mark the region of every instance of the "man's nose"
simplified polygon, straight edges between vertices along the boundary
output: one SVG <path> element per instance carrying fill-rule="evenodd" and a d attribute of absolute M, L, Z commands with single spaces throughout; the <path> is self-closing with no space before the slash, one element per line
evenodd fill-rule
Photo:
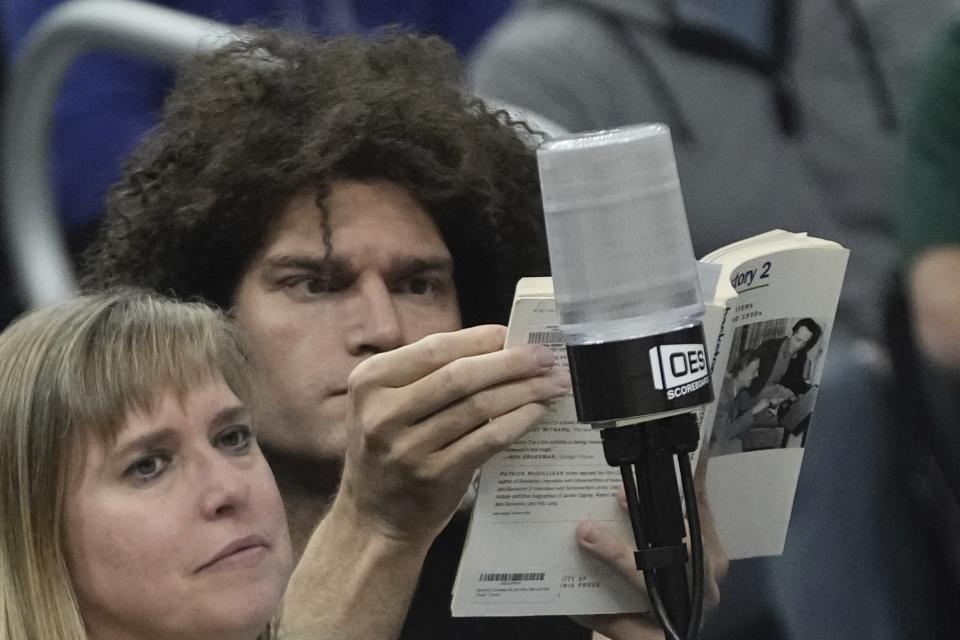
<path fill-rule="evenodd" d="M 349 324 L 347 331 L 347 349 L 351 355 L 362 356 L 370 355 L 395 349 L 403 344 L 403 332 L 394 297 L 386 283 L 378 277 L 363 278 L 356 283 L 356 291 L 352 301 L 349 318 L 345 319 Z"/>

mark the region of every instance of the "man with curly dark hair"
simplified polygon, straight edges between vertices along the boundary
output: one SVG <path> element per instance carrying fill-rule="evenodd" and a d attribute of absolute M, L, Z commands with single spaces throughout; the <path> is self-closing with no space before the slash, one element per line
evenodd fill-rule
<path fill-rule="evenodd" d="M 518 277 L 548 273 L 532 131 L 462 91 L 460 66 L 451 48 L 437 39 L 397 33 L 326 41 L 258 30 L 190 63 L 169 98 L 160 125 L 129 161 L 122 181 L 112 190 L 102 231 L 84 255 L 84 287 L 137 285 L 230 308 L 245 337 L 257 388 L 253 413 L 287 507 L 294 547 L 304 555 L 288 591 L 284 623 L 291 629 L 313 627 L 324 637 L 392 637 L 403 623 L 403 638 L 582 637 L 590 633 L 566 619 L 454 620 L 449 615 L 450 589 L 464 535 L 465 519 L 454 514 L 477 466 L 536 424 L 550 399 L 568 392 L 569 382 L 543 347 L 502 348 L 513 289 Z M 628 544 L 596 526 L 583 536 L 584 547 L 637 580 Z M 591 625 L 617 637 L 645 637 L 656 628 L 640 615 L 593 618 Z"/>

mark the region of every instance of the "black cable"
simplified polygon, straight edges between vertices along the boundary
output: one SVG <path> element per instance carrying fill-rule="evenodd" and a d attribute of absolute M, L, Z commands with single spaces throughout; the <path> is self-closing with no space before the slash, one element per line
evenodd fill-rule
<path fill-rule="evenodd" d="M 668 640 L 685 640 L 676 629 L 672 622 L 664 604 L 657 584 L 656 571 L 654 570 L 649 572 L 645 572 L 645 580 L 651 604 L 656 617 Z"/>
<path fill-rule="evenodd" d="M 647 545 L 641 524 L 639 497 L 635 479 L 630 464 L 620 466 L 626 496 L 628 511 L 636 544 L 639 550 L 645 549 Z M 645 585 L 647 589 L 651 607 L 668 640 L 685 640 L 678 632 L 671 621 L 663 603 L 656 580 L 654 570 L 643 571 Z"/>
<path fill-rule="evenodd" d="M 691 540 L 691 550 L 693 574 L 692 579 L 692 607 L 690 623 L 687 632 L 687 640 L 696 640 L 699 632 L 702 615 L 705 577 L 704 572 L 704 552 L 700 519 L 696 493 L 690 459 L 686 453 L 679 453 L 678 460 L 683 493 L 686 506 Z"/>
<path fill-rule="evenodd" d="M 662 599 L 655 570 L 644 571 L 644 580 L 648 593 L 652 610 L 669 640 L 696 640 L 699 632 L 702 615 L 705 577 L 704 570 L 704 552 L 699 512 L 690 460 L 686 453 L 677 455 L 691 538 L 692 578 L 692 608 L 690 620 L 685 636 L 680 635 L 667 612 Z M 641 525 L 640 509 L 640 500 L 635 478 L 630 465 L 621 465 L 621 471 L 631 525 L 637 547 L 640 551 L 647 547 L 646 538 Z"/>
<path fill-rule="evenodd" d="M 636 544 L 638 549 L 642 549 L 646 547 L 646 540 L 640 522 L 641 520 L 640 515 L 639 498 L 636 485 L 631 466 L 628 463 L 620 467 L 626 498 L 628 510 Z"/>
<path fill-rule="evenodd" d="M 674 455 L 662 451 L 658 453 L 650 453 L 644 457 L 642 463 L 634 463 L 643 528 L 647 538 L 648 548 L 659 548 L 665 545 L 681 545 L 687 534 L 683 519 L 682 501 L 676 479 Z M 656 567 L 652 573 L 654 585 L 662 600 L 669 620 L 682 638 L 690 619 L 690 595 L 684 557 L 669 566 Z"/>

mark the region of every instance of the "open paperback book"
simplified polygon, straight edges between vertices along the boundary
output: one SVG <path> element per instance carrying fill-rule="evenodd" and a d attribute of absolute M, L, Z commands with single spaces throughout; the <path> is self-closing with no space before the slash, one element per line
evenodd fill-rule
<path fill-rule="evenodd" d="M 694 457 L 710 455 L 707 488 L 719 536 L 730 559 L 780 554 L 783 550 L 807 433 L 810 428 L 849 251 L 834 242 L 777 230 L 735 243 L 709 254 L 698 264 L 706 311 L 704 321 L 716 399 L 701 411 L 701 445 Z M 578 521 L 591 518 L 632 541 L 629 520 L 616 501 L 621 482 L 619 470 L 606 464 L 598 431 L 578 423 L 572 395 L 555 401 L 542 424 L 481 468 L 468 534 L 453 591 L 453 616 L 587 615 L 643 611 L 648 607 L 633 588 L 610 567 L 578 550 L 574 536 Z M 506 344 L 536 342 L 550 346 L 561 364 L 567 362 L 550 278 L 523 278 L 517 286 Z"/>

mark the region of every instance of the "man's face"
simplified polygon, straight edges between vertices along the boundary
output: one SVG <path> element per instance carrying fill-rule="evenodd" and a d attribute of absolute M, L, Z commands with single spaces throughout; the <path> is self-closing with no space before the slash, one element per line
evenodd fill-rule
<path fill-rule="evenodd" d="M 788 344 L 788 352 L 791 354 L 795 354 L 802 350 L 809 342 L 813 335 L 811 331 L 808 328 L 801 326 L 790 336 Z"/>
<path fill-rule="evenodd" d="M 269 233 L 264 249 L 241 278 L 234 301 L 236 318 L 246 338 L 256 379 L 255 417 L 263 440 L 276 448 L 322 459 L 341 458 L 345 450 L 346 383 L 351 370 L 369 356 L 405 345 L 433 333 L 460 329 L 461 323 L 450 253 L 428 214 L 409 193 L 391 182 L 334 181 L 324 202 L 325 217 L 317 206 L 312 191 L 293 198 Z M 329 232 L 330 255 L 324 242 L 325 232 Z"/>

